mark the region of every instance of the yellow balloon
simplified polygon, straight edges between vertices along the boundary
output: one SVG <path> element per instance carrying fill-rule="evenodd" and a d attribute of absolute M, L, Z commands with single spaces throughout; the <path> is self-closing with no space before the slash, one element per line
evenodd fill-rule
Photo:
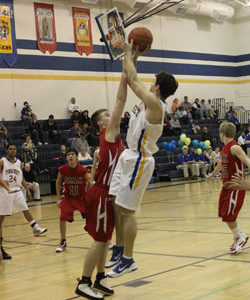
<path fill-rule="evenodd" d="M 210 147 L 211 143 L 209 140 L 207 140 L 203 143 L 208 147 Z"/>
<path fill-rule="evenodd" d="M 199 155 L 202 153 L 202 149 L 200 148 L 199 149 L 198 147 L 197 152 Z"/>
<path fill-rule="evenodd" d="M 186 134 L 181 134 L 180 139 L 180 140 L 185 143 L 187 136 L 186 138 Z"/>
<path fill-rule="evenodd" d="M 190 145 L 191 141 L 191 139 L 187 137 L 185 141 L 185 143 L 188 147 Z"/>

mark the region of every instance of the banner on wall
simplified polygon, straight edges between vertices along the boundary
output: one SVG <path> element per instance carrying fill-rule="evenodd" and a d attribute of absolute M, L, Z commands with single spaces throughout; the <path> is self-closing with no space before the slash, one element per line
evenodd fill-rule
<path fill-rule="evenodd" d="M 16 43 L 15 26 L 14 13 L 13 4 L 13 0 L 0 0 L 0 63 L 3 59 L 10 67 L 12 66 L 16 63 L 17 59 L 17 48 Z"/>
<path fill-rule="evenodd" d="M 51 55 L 57 48 L 56 40 L 55 19 L 54 11 L 54 7 L 52 4 L 34 3 L 34 4 L 36 31 L 38 46 L 41 52 L 45 53 L 48 50 Z"/>
<path fill-rule="evenodd" d="M 92 39 L 91 24 L 90 11 L 89 9 L 72 7 L 72 12 L 74 29 L 75 47 L 76 51 L 81 55 L 85 52 L 87 56 L 88 55 L 93 52 L 93 44 Z"/>

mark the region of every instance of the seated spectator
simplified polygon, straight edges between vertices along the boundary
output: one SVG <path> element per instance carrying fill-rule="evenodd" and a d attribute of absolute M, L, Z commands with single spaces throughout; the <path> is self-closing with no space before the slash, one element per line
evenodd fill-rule
<path fill-rule="evenodd" d="M 49 139 L 50 143 L 52 142 L 54 144 L 59 144 L 60 142 L 60 138 L 58 128 L 56 123 L 54 119 L 54 116 L 51 114 L 48 119 L 49 120 L 45 120 L 43 124 L 43 130 L 47 132 L 48 134 Z"/>
<path fill-rule="evenodd" d="M 200 159 L 201 161 L 204 165 L 204 174 L 202 174 L 202 177 L 208 177 L 208 174 L 207 174 L 211 164 L 210 163 L 210 162 L 206 148 L 205 150 L 204 148 L 201 155 L 200 153 Z"/>
<path fill-rule="evenodd" d="M 68 106 L 68 111 L 71 116 L 75 110 L 79 111 L 80 114 L 81 111 L 80 106 L 76 104 L 76 98 L 74 97 L 72 97 L 69 105 Z"/>
<path fill-rule="evenodd" d="M 197 122 L 196 124 L 192 118 L 189 120 L 189 128 L 194 132 L 192 133 L 196 134 L 200 131 L 200 127 Z"/>
<path fill-rule="evenodd" d="M 32 120 L 32 111 L 27 101 L 25 101 L 23 105 L 24 105 L 24 106 L 21 111 L 21 119 L 24 125 L 28 125 L 29 126 L 31 124 Z"/>
<path fill-rule="evenodd" d="M 38 160 L 38 155 L 36 146 L 32 143 L 32 140 L 30 135 L 26 135 L 26 143 L 25 141 L 22 145 L 21 152 L 22 161 L 25 163 L 29 163 L 32 168 L 37 172 L 42 173 L 44 172 L 44 168 L 41 167 L 41 164 L 39 158 Z"/>
<path fill-rule="evenodd" d="M 199 101 L 200 102 L 199 98 L 196 98 L 193 104 L 192 105 L 192 109 L 191 114 L 192 112 L 192 118 L 195 119 L 200 119 L 200 105 Z"/>
<path fill-rule="evenodd" d="M 226 112 L 225 117 L 226 121 L 227 119 L 228 121 L 231 116 L 231 112 L 233 111 L 233 107 L 231 106 L 230 106 L 228 111 Z"/>
<path fill-rule="evenodd" d="M 80 138 L 80 131 L 81 133 L 80 127 L 78 122 L 74 122 L 74 123 L 73 127 L 70 130 L 68 134 L 68 140 L 71 144 L 73 140 L 79 138 Z"/>
<path fill-rule="evenodd" d="M 88 110 L 84 110 L 82 113 L 82 124 L 88 124 L 88 126 L 91 126 L 91 122 L 90 118 L 88 114 L 89 114 Z"/>
<path fill-rule="evenodd" d="M 31 168 L 31 167 L 29 163 L 25 163 L 23 171 L 23 176 L 29 189 L 34 191 L 34 201 L 40 201 L 42 200 L 40 197 L 40 189 L 39 184 L 36 179 L 35 173 L 34 172 Z"/>
<path fill-rule="evenodd" d="M 242 147 L 246 154 L 247 152 L 247 147 L 245 143 L 245 133 L 246 132 L 242 131 L 240 136 L 238 138 L 238 142 L 241 147 Z"/>
<path fill-rule="evenodd" d="M 203 128 L 201 135 L 201 141 L 203 141 L 210 140 L 208 141 L 212 142 L 212 136 L 209 132 L 207 127 L 206 126 L 204 127 Z"/>
<path fill-rule="evenodd" d="M 178 135 L 180 134 L 182 129 L 181 128 L 180 122 L 177 116 L 177 115 L 174 114 L 169 123 L 170 125 L 170 129 L 173 135 Z"/>
<path fill-rule="evenodd" d="M 78 122 L 80 126 L 81 125 L 83 124 L 82 117 L 79 112 L 78 110 L 74 110 L 74 111 L 70 119 L 70 124 L 73 128 L 75 122 Z"/>
<path fill-rule="evenodd" d="M 129 126 L 130 114 L 127 110 L 124 114 L 124 116 L 121 121 L 121 128 L 125 131 L 123 132 L 127 132 L 128 126 Z"/>
<path fill-rule="evenodd" d="M 237 117 L 236 118 L 236 114 L 235 111 L 232 111 L 230 116 L 229 118 L 229 122 L 233 123 L 234 125 L 235 123 L 236 128 L 236 132 L 240 131 L 241 127 L 241 125 Z"/>
<path fill-rule="evenodd" d="M 66 153 L 67 149 L 65 144 L 61 144 L 60 149 L 61 153 L 60 151 L 59 158 L 59 166 L 60 166 L 67 163 L 66 157 Z"/>
<path fill-rule="evenodd" d="M 178 110 L 177 108 L 176 114 L 179 119 L 180 123 L 183 124 L 187 124 L 189 122 L 188 115 L 187 111 L 185 110 L 181 107 Z"/>
<path fill-rule="evenodd" d="M 184 96 L 184 101 L 181 103 L 180 108 L 183 108 L 181 109 L 186 110 L 188 108 L 192 109 L 192 105 L 188 100 L 188 96 Z"/>
<path fill-rule="evenodd" d="M 180 108 L 180 104 L 178 102 L 180 101 L 176 98 L 175 98 L 172 104 L 172 114 L 174 115 L 176 111 L 176 110 Z"/>
<path fill-rule="evenodd" d="M 204 177 L 205 177 L 206 173 L 205 165 L 201 159 L 201 157 L 198 153 L 198 149 L 196 148 L 194 148 L 193 151 L 194 152 L 190 154 L 190 159 L 195 162 L 196 173 L 199 178 L 200 174 L 200 169 L 201 171 L 201 176 Z"/>
<path fill-rule="evenodd" d="M 39 145 L 48 144 L 45 132 L 41 129 L 40 123 L 38 122 L 37 117 L 34 113 L 32 117 L 32 122 L 27 131 L 31 136 L 32 140 L 34 140 L 35 144 L 41 146 Z"/>
<path fill-rule="evenodd" d="M 204 99 L 201 100 L 200 109 L 200 118 L 202 119 L 206 119 L 204 118 L 210 119 L 209 114 L 208 108 L 206 104 Z"/>
<path fill-rule="evenodd" d="M 9 143 L 8 132 L 5 126 L 1 123 L 0 124 L 0 148 L 6 148 Z"/>
<path fill-rule="evenodd" d="M 91 160 L 92 160 L 92 158 L 88 152 L 87 153 L 87 149 L 86 146 L 84 146 L 80 148 L 80 152 L 78 154 L 78 161 Z"/>
<path fill-rule="evenodd" d="M 179 155 L 177 162 L 177 169 L 182 169 L 183 171 L 185 181 L 189 179 L 189 174 L 188 170 L 191 169 L 192 177 L 195 179 L 197 179 L 199 175 L 198 170 L 199 172 L 199 165 L 197 169 L 197 165 L 188 152 L 188 146 L 183 146 L 182 149 L 182 153 L 180 154 Z"/>
<path fill-rule="evenodd" d="M 81 133 L 80 136 L 80 138 L 77 138 L 73 139 L 71 146 L 71 148 L 75 149 L 78 152 L 80 152 L 81 147 L 86 147 L 88 153 L 90 153 L 90 148 L 88 143 L 86 139 L 86 135 L 83 133 Z"/>

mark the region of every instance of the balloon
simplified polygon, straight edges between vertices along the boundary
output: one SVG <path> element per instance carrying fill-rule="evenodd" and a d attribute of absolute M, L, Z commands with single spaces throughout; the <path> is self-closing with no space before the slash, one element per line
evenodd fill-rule
<path fill-rule="evenodd" d="M 180 136 L 180 140 L 185 143 L 186 139 L 187 138 L 185 133 L 182 133 Z"/>
<path fill-rule="evenodd" d="M 203 149 L 205 145 L 204 142 L 200 142 L 199 144 L 199 148 Z"/>
<path fill-rule="evenodd" d="M 176 150 L 176 145 L 171 143 L 170 146 L 170 151 L 175 152 Z"/>
<path fill-rule="evenodd" d="M 177 141 L 173 140 L 172 139 L 171 144 L 175 144 L 176 146 L 176 142 Z"/>
<path fill-rule="evenodd" d="M 208 140 L 207 139 L 204 143 L 208 148 L 211 144 L 212 143 Z"/>
<path fill-rule="evenodd" d="M 208 146 L 206 145 L 204 145 L 204 148 L 202 148 L 208 150 Z"/>
<path fill-rule="evenodd" d="M 199 144 L 198 140 L 196 139 L 195 138 L 192 142 L 194 148 L 197 148 Z"/>
<path fill-rule="evenodd" d="M 184 143 L 184 141 L 183 143 L 180 139 L 178 142 L 178 145 L 181 149 L 183 147 Z"/>
<path fill-rule="evenodd" d="M 197 152 L 199 155 L 202 154 L 202 150 L 203 149 L 199 148 L 198 147 Z"/>
<path fill-rule="evenodd" d="M 163 142 L 162 144 L 164 149 L 167 150 L 169 150 L 169 144 L 167 142 Z"/>
<path fill-rule="evenodd" d="M 185 143 L 188 147 L 190 145 L 191 141 L 191 139 L 187 137 L 185 141 Z"/>
<path fill-rule="evenodd" d="M 192 146 L 190 150 L 192 153 L 194 150 L 194 148 Z"/>

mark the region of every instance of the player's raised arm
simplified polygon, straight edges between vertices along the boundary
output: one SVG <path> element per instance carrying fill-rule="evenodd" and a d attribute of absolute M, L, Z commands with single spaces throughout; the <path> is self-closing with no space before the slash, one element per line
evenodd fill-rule
<path fill-rule="evenodd" d="M 116 103 L 108 124 L 106 130 L 105 136 L 105 140 L 108 142 L 115 142 L 118 135 L 119 135 L 120 131 L 120 124 L 121 118 L 126 101 L 127 97 L 127 75 L 123 69 L 123 71 L 121 77 L 120 83 L 117 94 Z"/>
<path fill-rule="evenodd" d="M 60 172 L 58 170 L 58 173 L 56 181 L 56 186 L 57 202 L 57 206 L 59 206 L 61 201 L 61 188 L 62 176 Z"/>

